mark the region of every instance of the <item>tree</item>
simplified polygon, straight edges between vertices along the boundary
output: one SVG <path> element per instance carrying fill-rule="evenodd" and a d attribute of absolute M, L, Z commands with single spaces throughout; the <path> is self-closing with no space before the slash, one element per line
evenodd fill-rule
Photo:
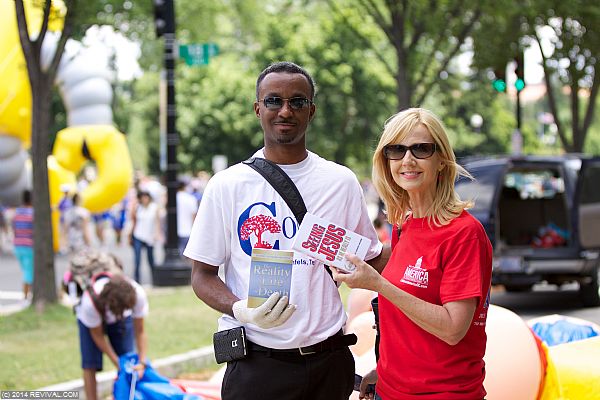
<path fill-rule="evenodd" d="M 552 0 L 529 0 L 526 6 L 518 7 L 505 7 L 506 12 L 500 16 L 483 16 L 481 26 L 494 27 L 494 29 L 480 29 L 474 38 L 476 63 L 479 68 L 496 67 L 512 59 L 523 47 L 531 45 L 539 48 L 542 54 L 542 63 L 547 93 L 546 99 L 549 110 L 552 114 L 563 149 L 568 152 L 584 152 L 586 139 L 594 118 L 596 101 L 600 84 L 600 78 L 597 73 L 597 66 L 600 59 L 600 6 L 594 2 L 574 1 L 566 3 Z M 561 106 L 565 92 L 568 99 L 568 113 L 563 112 Z"/>
<path fill-rule="evenodd" d="M 558 2 L 552 8 L 539 13 L 530 29 L 534 42 L 539 48 L 542 54 L 542 64 L 548 96 L 548 104 L 557 128 L 557 132 L 565 150 L 569 152 L 583 152 L 586 138 L 594 117 L 596 101 L 600 84 L 600 77 L 598 73 L 598 64 L 600 60 L 600 6 L 592 2 L 569 2 L 568 6 Z M 570 102 L 570 138 L 568 134 L 567 122 L 561 117 L 557 104 L 556 97 L 564 87 L 568 87 L 568 94 Z M 541 34 L 542 25 L 551 28 L 554 35 L 550 40 L 554 46 L 550 52 L 543 48 L 544 39 Z M 587 106 L 583 105 L 582 97 L 587 97 Z"/>
<path fill-rule="evenodd" d="M 441 76 L 447 75 L 450 62 L 458 54 L 467 39 L 476 26 L 484 10 L 485 2 L 471 1 L 438 1 L 434 0 L 426 2 L 363 0 L 328 0 L 327 2 L 334 13 L 342 17 L 353 30 L 356 36 L 362 40 L 364 48 L 374 52 L 386 70 L 395 79 L 397 107 L 400 110 L 423 104 Z M 365 18 L 379 28 L 382 34 L 379 42 L 373 42 L 372 37 L 365 32 L 365 22 Z"/>
<path fill-rule="evenodd" d="M 51 114 L 51 109 L 55 79 L 67 41 L 72 37 L 81 37 L 92 24 L 104 19 L 112 22 L 117 26 L 126 25 L 130 27 L 136 27 L 134 16 L 148 20 L 149 10 L 144 8 L 128 11 L 132 6 L 131 1 L 100 1 L 86 2 L 84 13 L 81 2 L 75 0 L 51 1 L 29 1 L 15 0 L 15 12 L 21 45 L 27 67 L 32 99 L 31 155 L 33 178 L 33 205 L 35 212 L 34 235 L 34 295 L 33 302 L 37 310 L 43 310 L 46 303 L 57 302 L 55 282 L 54 257 L 52 241 L 51 214 L 49 196 L 47 159 L 51 151 L 51 138 L 55 132 L 50 132 L 54 121 Z M 46 65 L 43 64 L 42 49 L 44 41 L 49 39 L 49 27 L 53 24 L 59 25 L 62 18 L 62 28 L 55 31 L 58 36 L 53 50 Z M 124 24 L 125 20 L 131 16 L 131 23 Z"/>
<path fill-rule="evenodd" d="M 31 27 L 26 15 L 23 0 L 15 0 L 16 16 L 18 24 L 20 40 L 27 66 L 28 75 L 31 87 L 32 101 L 31 155 L 33 175 L 33 205 L 35 212 L 34 235 L 34 259 L 35 263 L 34 274 L 33 302 L 37 309 L 42 310 L 47 302 L 56 302 L 57 296 L 55 285 L 54 256 L 52 243 L 51 214 L 49 198 L 47 159 L 50 153 L 50 127 L 51 123 L 50 110 L 53 86 L 57 71 L 67 40 L 71 36 L 73 16 L 76 12 L 76 1 L 70 0 L 64 0 L 67 8 L 64 18 L 64 26 L 48 67 L 42 66 L 42 44 L 47 35 L 51 10 L 58 11 L 51 7 L 51 1 L 43 1 L 43 14 L 40 27 Z M 38 34 L 30 36 L 30 31 Z"/>

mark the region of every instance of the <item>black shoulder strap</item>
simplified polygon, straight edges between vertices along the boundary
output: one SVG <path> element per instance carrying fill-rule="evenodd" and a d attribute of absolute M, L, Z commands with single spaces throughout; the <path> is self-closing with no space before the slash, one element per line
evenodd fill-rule
<path fill-rule="evenodd" d="M 281 196 L 293 213 L 297 220 L 300 225 L 307 211 L 304 201 L 296 186 L 287 174 L 276 164 L 268 160 L 261 158 L 251 158 L 242 162 L 249 166 L 262 175 Z"/>
<path fill-rule="evenodd" d="M 242 162 L 252 168 L 262 175 L 281 196 L 293 213 L 298 223 L 301 224 L 307 211 L 304 201 L 296 186 L 288 175 L 276 164 L 266 159 L 253 157 Z M 327 273 L 333 278 L 329 265 L 325 265 Z"/>

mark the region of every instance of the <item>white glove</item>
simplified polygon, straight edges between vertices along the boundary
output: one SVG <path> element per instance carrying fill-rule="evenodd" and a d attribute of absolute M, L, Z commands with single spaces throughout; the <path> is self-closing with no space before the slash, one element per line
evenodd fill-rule
<path fill-rule="evenodd" d="M 247 299 L 243 299 L 238 301 L 233 304 L 232 308 L 234 316 L 237 320 L 243 323 L 251 323 L 261 328 L 266 329 L 273 328 L 281 325 L 287 321 L 297 308 L 292 304 L 288 304 L 288 296 L 280 297 L 279 293 L 275 292 L 260 306 L 256 308 L 247 308 Z"/>

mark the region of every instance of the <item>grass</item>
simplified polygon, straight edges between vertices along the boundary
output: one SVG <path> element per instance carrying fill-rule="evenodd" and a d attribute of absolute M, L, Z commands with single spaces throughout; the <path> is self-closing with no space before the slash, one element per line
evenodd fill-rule
<path fill-rule="evenodd" d="M 54 305 L 47 308 L 44 314 L 39 315 L 31 308 L 19 313 L 0 318 L 0 390 L 30 390 L 65 381 L 80 378 L 81 374 L 78 336 L 76 319 L 71 309 L 60 305 Z M 219 314 L 198 300 L 188 286 L 179 288 L 155 289 L 149 292 L 150 312 L 146 320 L 146 328 L 149 340 L 148 356 L 152 360 L 210 345 L 212 341 L 212 334 L 216 331 Z M 104 361 L 105 371 L 112 365 L 105 356 Z"/>
<path fill-rule="evenodd" d="M 0 390 L 31 390 L 81 377 L 79 348 L 76 318 L 70 308 L 59 305 L 54 305 L 47 308 L 45 314 L 39 315 L 31 308 L 19 313 L 0 318 Z M 153 360 L 199 348 L 212 344 L 212 336 L 217 328 L 217 319 L 221 314 L 213 310 L 197 299 L 189 287 L 154 289 L 148 292 L 150 311 L 145 324 L 149 340 L 148 357 Z M 339 289 L 345 303 L 350 290 L 343 284 Z M 104 360 L 104 370 L 114 369 L 105 355 Z M 188 379 L 195 374 L 206 374 L 205 370 L 192 372 L 191 376 L 181 376 Z"/>

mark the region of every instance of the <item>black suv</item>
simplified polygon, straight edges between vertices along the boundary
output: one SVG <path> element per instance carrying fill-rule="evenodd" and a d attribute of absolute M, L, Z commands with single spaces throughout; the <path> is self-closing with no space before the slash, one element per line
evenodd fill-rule
<path fill-rule="evenodd" d="M 566 155 L 562 156 L 524 156 L 498 157 L 475 160 L 464 160 L 460 163 L 475 177 L 475 181 L 460 179 L 455 186 L 462 199 L 475 199 L 475 207 L 469 211 L 483 224 L 494 248 L 493 284 L 503 284 L 507 291 L 528 291 L 535 283 L 544 282 L 558 285 L 575 281 L 579 283 L 579 292 L 584 306 L 600 306 L 599 279 L 600 265 L 600 159 L 581 155 Z"/>

